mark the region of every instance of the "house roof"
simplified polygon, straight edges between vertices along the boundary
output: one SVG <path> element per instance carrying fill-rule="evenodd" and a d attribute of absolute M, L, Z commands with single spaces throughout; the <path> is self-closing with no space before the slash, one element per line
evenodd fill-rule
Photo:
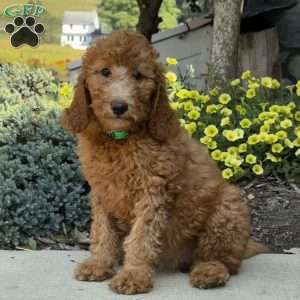
<path fill-rule="evenodd" d="M 98 18 L 96 11 L 65 11 L 64 14 L 63 20 L 63 24 L 68 24 L 87 25 L 91 24 L 94 22 L 95 18 Z"/>

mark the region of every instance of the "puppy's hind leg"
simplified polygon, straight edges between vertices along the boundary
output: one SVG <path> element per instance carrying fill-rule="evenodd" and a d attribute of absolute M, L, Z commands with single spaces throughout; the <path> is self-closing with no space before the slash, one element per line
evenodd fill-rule
<path fill-rule="evenodd" d="M 200 234 L 195 252 L 192 269 L 191 268 L 190 279 L 192 285 L 199 288 L 210 288 L 225 285 L 231 274 L 237 273 L 243 257 L 249 238 L 249 223 L 248 210 L 245 204 L 241 202 L 239 190 L 233 186 L 227 184 L 220 188 L 219 196 L 220 200 L 211 216 L 207 220 L 204 231 Z"/>

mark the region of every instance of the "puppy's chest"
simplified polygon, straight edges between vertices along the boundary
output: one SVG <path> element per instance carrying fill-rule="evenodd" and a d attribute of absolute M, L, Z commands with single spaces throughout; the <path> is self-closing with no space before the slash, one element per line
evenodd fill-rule
<path fill-rule="evenodd" d="M 167 176 L 167 173 L 172 173 L 172 166 L 168 164 L 168 159 L 163 159 L 159 157 L 159 150 L 151 148 L 138 147 L 134 147 L 127 149 L 108 149 L 100 146 L 94 148 L 88 153 L 85 152 L 80 154 L 81 165 L 83 173 L 94 191 L 100 196 L 101 204 L 107 212 L 119 219 L 123 219 L 125 221 L 129 221 L 134 218 L 134 207 L 149 191 L 153 185 L 153 181 L 159 178 Z"/>

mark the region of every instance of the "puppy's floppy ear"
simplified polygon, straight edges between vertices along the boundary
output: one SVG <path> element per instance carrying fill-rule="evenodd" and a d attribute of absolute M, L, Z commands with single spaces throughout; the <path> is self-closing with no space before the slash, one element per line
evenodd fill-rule
<path fill-rule="evenodd" d="M 89 106 L 91 99 L 90 94 L 86 86 L 85 79 L 82 73 L 81 73 L 78 79 L 78 81 L 75 87 L 75 92 L 73 100 L 70 107 L 65 110 L 63 115 L 62 122 L 63 127 L 73 133 L 78 133 L 84 130 L 88 125 L 91 114 L 91 110 Z"/>
<path fill-rule="evenodd" d="M 149 130 L 152 137 L 157 140 L 162 142 L 168 139 L 177 135 L 180 127 L 179 122 L 176 117 L 175 112 L 171 108 L 169 104 L 168 97 L 164 85 L 158 83 L 157 93 L 153 96 L 152 110 L 150 114 L 149 126 Z"/>

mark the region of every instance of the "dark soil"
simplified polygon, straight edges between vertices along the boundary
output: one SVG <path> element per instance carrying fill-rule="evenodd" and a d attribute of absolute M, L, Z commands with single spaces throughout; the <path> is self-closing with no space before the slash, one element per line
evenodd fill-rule
<path fill-rule="evenodd" d="M 242 195 L 251 210 L 252 235 L 255 240 L 261 241 L 268 245 L 272 251 L 281 253 L 284 250 L 300 247 L 300 186 L 296 186 L 295 184 L 291 184 L 281 181 L 279 178 L 269 177 L 253 181 L 252 183 L 242 186 Z"/>

